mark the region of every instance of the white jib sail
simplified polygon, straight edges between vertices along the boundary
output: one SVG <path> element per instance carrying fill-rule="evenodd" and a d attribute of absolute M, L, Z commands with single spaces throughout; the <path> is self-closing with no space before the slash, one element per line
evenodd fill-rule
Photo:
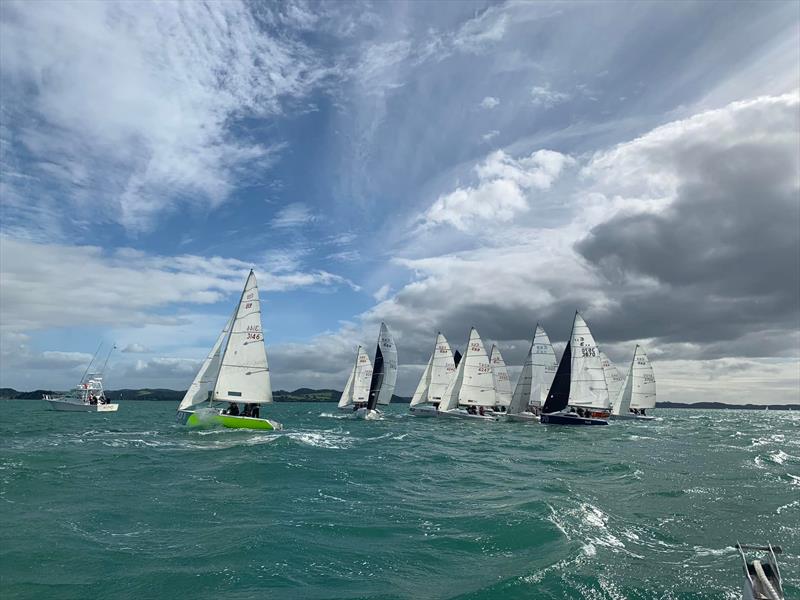
<path fill-rule="evenodd" d="M 437 409 L 440 411 L 448 411 L 457 408 L 464 375 L 465 365 L 466 361 L 462 358 L 456 370 L 444 393 Z"/>
<path fill-rule="evenodd" d="M 357 366 L 358 354 L 361 348 L 359 347 L 356 359 L 351 370 L 344 389 L 341 395 L 338 405 L 339 408 L 345 407 L 352 404 L 354 383 Z"/>
<path fill-rule="evenodd" d="M 631 396 L 633 380 L 631 368 L 625 378 L 622 386 L 613 405 L 612 414 L 617 415 L 624 414 L 628 414 L 631 402 Z"/>
<path fill-rule="evenodd" d="M 441 402 L 447 388 L 455 373 L 456 368 L 452 351 L 450 346 L 444 335 L 440 333 L 437 336 L 436 345 L 433 355 L 433 361 L 431 370 L 430 383 L 428 391 L 428 402 L 433 403 L 437 403 Z"/>
<path fill-rule="evenodd" d="M 369 392 L 372 375 L 372 364 L 370 359 L 363 347 L 359 347 L 356 363 L 352 397 L 352 402 L 357 403 L 368 403 Z"/>
<path fill-rule="evenodd" d="M 537 325 L 534 337 L 523 369 L 514 391 L 511 404 L 508 410 L 511 414 L 517 414 L 524 411 L 527 405 L 542 406 L 552 384 L 558 365 L 555 353 L 548 335 L 542 327 Z"/>
<path fill-rule="evenodd" d="M 229 332 L 233 317 L 233 315 L 221 332 L 210 352 L 204 361 L 196 376 L 179 405 L 178 410 L 186 410 L 209 399 L 209 393 L 212 389 L 220 368 L 220 360 L 223 341 Z"/>
<path fill-rule="evenodd" d="M 491 365 L 483 343 L 476 329 L 472 327 L 465 356 L 461 359 L 465 364 L 458 401 L 459 405 L 474 405 L 492 407 L 497 404 L 497 395 Z"/>
<path fill-rule="evenodd" d="M 378 405 L 389 405 L 395 388 L 398 368 L 397 352 L 393 337 L 385 323 L 381 323 L 378 342 L 383 356 L 383 377 L 377 401 Z"/>
<path fill-rule="evenodd" d="M 570 393 L 569 403 L 572 405 L 602 409 L 607 409 L 610 405 L 609 396 L 601 361 L 600 352 L 588 326 L 580 314 L 576 312 L 574 320 L 571 338 L 571 351 L 572 355 L 571 370 Z"/>
<path fill-rule="evenodd" d="M 221 365 L 215 387 L 214 400 L 221 402 L 268 403 L 272 402 L 272 394 L 269 371 L 261 324 L 260 303 L 256 279 L 252 269 L 246 282 L 225 348 L 222 354 Z"/>
<path fill-rule="evenodd" d="M 624 377 L 610 359 L 601 351 L 600 353 L 603 370 L 608 390 L 609 398 L 613 403 L 617 398 L 624 382 Z"/>
<path fill-rule="evenodd" d="M 431 355 L 412 398 L 410 405 L 412 407 L 424 403 L 428 401 L 428 394 L 431 377 L 432 364 L 434 359 L 436 350 L 433 351 L 435 352 Z"/>
<path fill-rule="evenodd" d="M 511 402 L 512 393 L 509 374 L 506 364 L 496 344 L 493 344 L 490 354 L 490 362 L 494 379 L 495 387 L 497 394 L 497 405 L 508 407 Z"/>
<path fill-rule="evenodd" d="M 656 386 L 654 372 L 644 349 L 637 344 L 632 364 L 632 390 L 630 407 L 640 409 L 651 409 L 655 407 L 656 399 Z"/>

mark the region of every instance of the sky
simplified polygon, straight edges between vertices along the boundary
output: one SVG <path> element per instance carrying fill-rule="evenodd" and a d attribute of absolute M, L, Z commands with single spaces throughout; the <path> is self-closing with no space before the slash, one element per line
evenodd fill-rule
<path fill-rule="evenodd" d="M 604 352 L 625 371 L 639 342 L 654 363 L 660 401 L 776 404 L 800 401 L 800 5 L 794 2 L 288 2 L 244 3 L 232 1 L 212 3 L 2 2 L 0 18 L 0 387 L 66 389 L 76 383 L 99 344 L 118 347 L 109 362 L 106 387 L 187 387 L 232 310 L 250 267 L 257 274 L 273 388 L 343 387 L 359 343 L 373 349 L 382 320 L 395 335 L 400 365 L 397 393 L 411 395 L 439 330 L 462 349 L 473 325 L 487 343 L 497 343 L 516 378 L 538 321 L 561 353 L 576 309 L 582 312 Z"/>

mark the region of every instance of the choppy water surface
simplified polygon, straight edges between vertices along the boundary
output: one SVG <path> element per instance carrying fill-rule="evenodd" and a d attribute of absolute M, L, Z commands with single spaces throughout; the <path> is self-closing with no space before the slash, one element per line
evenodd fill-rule
<path fill-rule="evenodd" d="M 480 423 L 406 417 L 404 406 L 392 406 L 385 420 L 372 423 L 341 418 L 330 404 L 282 404 L 266 411 L 286 425 L 286 431 L 272 434 L 230 430 L 192 432 L 173 424 L 174 405 L 128 402 L 114 415 L 50 412 L 42 402 L 0 403 L 0 594 L 4 598 L 464 598 L 740 598 L 740 569 L 733 542 L 774 542 L 785 546 L 781 564 L 788 598 L 800 597 L 800 412 L 660 411 L 661 420 L 649 423 L 616 423 L 606 428 L 560 428 L 526 424 Z"/>

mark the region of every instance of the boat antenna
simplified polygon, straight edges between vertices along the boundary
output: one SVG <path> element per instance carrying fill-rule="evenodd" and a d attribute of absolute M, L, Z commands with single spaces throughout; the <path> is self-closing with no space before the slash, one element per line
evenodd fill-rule
<path fill-rule="evenodd" d="M 107 356 L 102 369 L 101 371 L 101 375 L 102 375 L 106 372 L 105 371 L 108 361 L 110 357 L 113 352 L 117 347 L 116 345 L 113 345 Z"/>
<path fill-rule="evenodd" d="M 83 383 L 96 357 L 99 352 L 102 345 L 102 341 L 101 341 L 89 364 L 84 372 L 84 373 L 80 381 Z"/>

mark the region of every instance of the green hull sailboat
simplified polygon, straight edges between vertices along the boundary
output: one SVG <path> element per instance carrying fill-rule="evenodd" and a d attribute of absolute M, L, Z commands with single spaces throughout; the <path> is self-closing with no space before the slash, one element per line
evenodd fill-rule
<path fill-rule="evenodd" d="M 179 406 L 176 416 L 178 422 L 193 428 L 221 427 L 239 429 L 277 430 L 282 429 L 281 423 L 260 417 L 260 405 L 272 403 L 272 395 L 269 371 L 261 324 L 260 302 L 255 275 L 251 269 L 238 304 L 233 314 L 220 334 Z M 245 406 L 240 413 L 240 403 Z"/>

